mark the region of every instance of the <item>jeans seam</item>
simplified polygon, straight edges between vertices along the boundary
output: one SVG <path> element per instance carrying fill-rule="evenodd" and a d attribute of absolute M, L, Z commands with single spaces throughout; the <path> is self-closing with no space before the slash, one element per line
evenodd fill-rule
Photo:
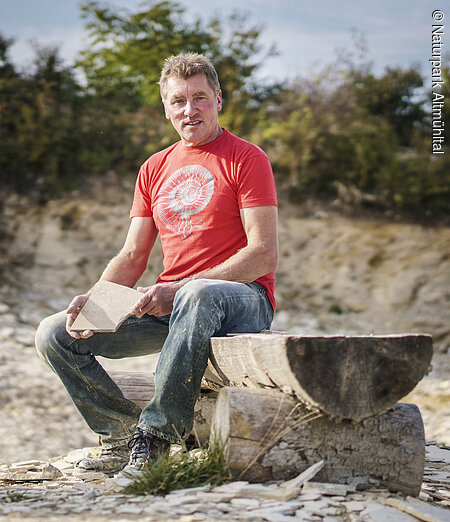
<path fill-rule="evenodd" d="M 102 401 L 101 397 L 97 392 L 96 388 L 91 385 L 77 364 L 72 351 L 68 349 L 68 354 L 76 371 L 78 372 L 82 379 L 89 388 L 93 393 L 99 402 L 105 406 L 107 405 Z M 127 435 L 131 435 L 130 431 L 125 425 L 122 420 L 123 419 L 118 418 L 119 421 L 122 427 L 123 433 L 127 433 Z M 72 342 L 71 344 L 68 346 L 71 346 Z"/>

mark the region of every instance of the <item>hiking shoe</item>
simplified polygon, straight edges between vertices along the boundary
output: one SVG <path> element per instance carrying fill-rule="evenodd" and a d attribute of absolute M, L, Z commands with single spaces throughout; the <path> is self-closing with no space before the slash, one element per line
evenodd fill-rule
<path fill-rule="evenodd" d="M 107 473 L 114 473 L 123 469 L 128 463 L 130 452 L 128 445 L 121 445 L 123 446 L 102 447 L 100 454 L 94 457 L 88 457 L 78 462 L 77 467 L 87 471 L 99 471 Z"/>
<path fill-rule="evenodd" d="M 132 450 L 127 469 L 133 470 L 140 469 L 148 462 L 155 461 L 160 454 L 168 452 L 170 448 L 170 443 L 167 441 L 144 431 L 137 427 L 137 431 L 133 434 L 128 443 L 128 445 Z"/>

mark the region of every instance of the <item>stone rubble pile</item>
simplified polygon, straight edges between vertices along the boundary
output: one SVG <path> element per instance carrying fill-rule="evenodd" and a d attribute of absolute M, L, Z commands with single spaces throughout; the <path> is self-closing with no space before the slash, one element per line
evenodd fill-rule
<path fill-rule="evenodd" d="M 317 464 L 295 479 L 279 484 L 253 484 L 243 481 L 237 481 L 213 488 L 206 486 L 175 491 L 165 496 L 134 496 L 123 493 L 122 488 L 130 482 L 127 478 L 110 478 L 102 473 L 84 471 L 74 466 L 81 458 L 96 451 L 96 448 L 84 448 L 46 462 L 34 460 L 0 466 L 0 520 L 32 520 L 36 519 L 59 520 L 63 517 L 68 520 L 137 520 L 145 517 L 145 521 L 158 521 L 177 520 L 181 522 L 222 521 L 287 522 L 296 520 L 315 521 L 363 521 L 386 522 L 391 520 L 397 522 L 420 520 L 425 521 L 448 522 L 450 518 L 450 448 L 441 448 L 431 443 L 427 447 L 427 460 L 423 487 L 419 499 L 392 494 L 386 490 L 356 491 L 353 486 L 312 482 L 319 468 Z"/>

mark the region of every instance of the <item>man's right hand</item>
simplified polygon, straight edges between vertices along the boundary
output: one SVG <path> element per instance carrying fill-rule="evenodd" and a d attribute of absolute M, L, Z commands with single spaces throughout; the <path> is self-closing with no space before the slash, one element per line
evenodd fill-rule
<path fill-rule="evenodd" d="M 88 299 L 90 295 L 90 291 L 88 293 L 76 296 L 71 302 L 68 307 L 66 311 L 66 330 L 70 336 L 76 339 L 84 338 L 83 339 L 91 337 L 93 334 L 92 330 L 86 330 L 81 332 L 75 331 L 71 331 L 70 329 L 75 320 Z"/>

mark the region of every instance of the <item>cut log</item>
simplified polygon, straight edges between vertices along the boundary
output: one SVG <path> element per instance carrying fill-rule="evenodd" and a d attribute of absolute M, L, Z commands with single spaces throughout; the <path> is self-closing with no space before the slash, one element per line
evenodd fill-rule
<path fill-rule="evenodd" d="M 305 406 L 288 398 L 285 394 L 275 390 L 232 388 L 226 387 L 219 392 L 212 427 L 211 438 L 217 437 L 226 442 L 227 458 L 234 476 L 250 481 L 287 480 L 299 474 L 315 463 L 324 460 L 324 466 L 315 478 L 319 482 L 330 482 L 354 485 L 361 489 L 380 486 L 408 495 L 418 495 L 421 487 L 425 457 L 425 443 L 422 419 L 418 408 L 411 404 L 398 404 L 382 415 L 370 418 L 358 423 L 346 420 L 339 421 L 322 414 L 308 411 Z"/>
<path fill-rule="evenodd" d="M 154 395 L 155 390 L 154 383 L 154 375 L 150 372 L 132 372 L 110 371 L 109 375 L 119 387 L 125 398 L 134 402 L 142 409 L 144 408 L 149 401 Z"/>
<path fill-rule="evenodd" d="M 128 372 L 110 371 L 109 374 L 118 386 L 126 398 L 136 403 L 140 408 L 144 408 L 153 396 L 155 391 L 154 384 L 154 375 L 150 372 Z M 207 444 L 210 433 L 210 428 L 215 407 L 216 399 L 218 395 L 216 391 L 206 390 L 201 393 L 195 407 L 193 432 L 201 446 Z"/>
<path fill-rule="evenodd" d="M 361 420 L 385 412 L 414 388 L 428 370 L 433 353 L 431 336 L 415 334 L 379 336 L 345 336 L 305 337 L 275 334 L 244 334 L 231 337 L 212 338 L 210 359 L 205 377 L 228 386 L 240 386 L 266 388 L 277 388 L 291 395 L 312 409 L 318 409 L 332 416 L 343 419 Z"/>

